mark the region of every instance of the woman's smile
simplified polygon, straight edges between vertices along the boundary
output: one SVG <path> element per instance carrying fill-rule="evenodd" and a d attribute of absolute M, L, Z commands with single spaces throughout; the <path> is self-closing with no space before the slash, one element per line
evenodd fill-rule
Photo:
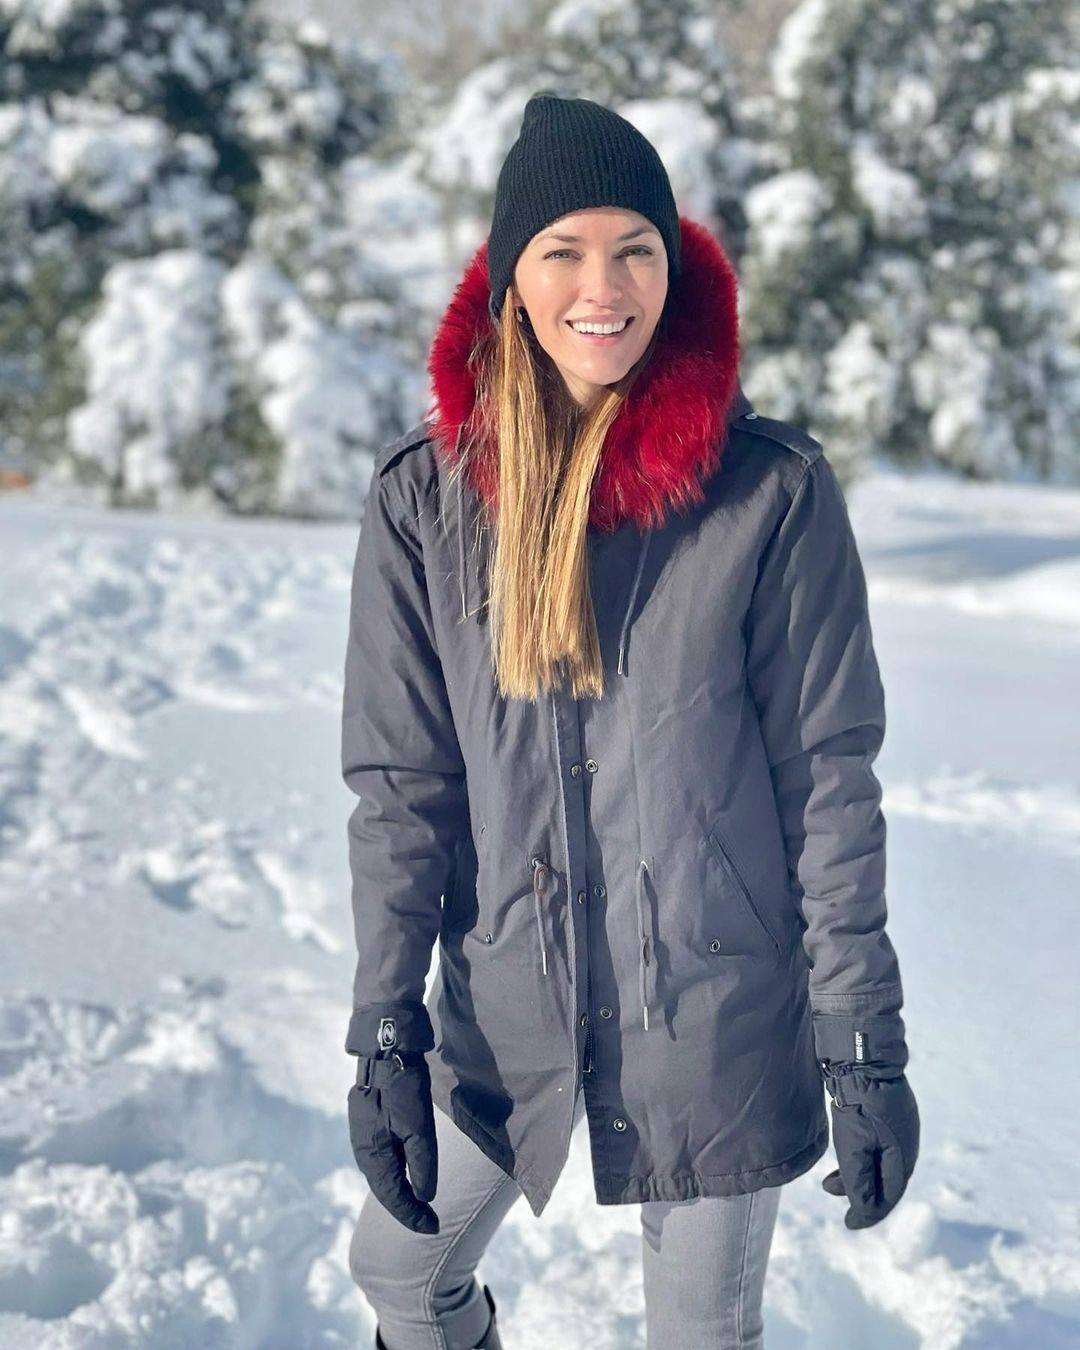
<path fill-rule="evenodd" d="M 620 331 L 605 334 L 582 330 L 574 325 L 575 321 L 568 320 L 567 325 L 577 337 L 590 345 L 601 346 L 615 346 L 629 331 L 634 321 L 631 316 L 624 321 L 608 320 L 589 321 L 597 327 L 607 327 L 617 322 L 623 322 L 624 325 Z"/>

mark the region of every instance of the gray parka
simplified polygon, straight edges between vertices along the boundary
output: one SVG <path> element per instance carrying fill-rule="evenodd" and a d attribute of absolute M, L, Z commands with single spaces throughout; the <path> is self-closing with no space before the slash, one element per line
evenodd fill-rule
<path fill-rule="evenodd" d="M 589 579 L 607 684 L 602 700 L 577 700 L 561 689 L 535 703 L 497 695 L 485 616 L 484 477 L 446 478 L 470 406 L 467 349 L 478 324 L 487 323 L 484 248 L 473 259 L 431 349 L 437 412 L 384 450 L 376 462 L 356 552 L 343 707 L 342 773 L 359 800 L 348 822 L 357 960 L 347 1051 L 372 1054 L 379 1022 L 394 1013 L 399 1046 L 428 1048 L 434 1101 L 521 1187 L 535 1215 L 544 1210 L 568 1155 L 576 1091 L 584 1090 L 597 1203 L 614 1204 L 742 1193 L 795 1179 L 824 1155 L 829 1139 L 821 1065 L 845 1016 L 857 1013 L 861 1035 L 895 1044 L 902 993 L 897 957 L 885 931 L 885 824 L 873 764 L 885 734 L 884 695 L 872 643 L 865 582 L 842 491 L 820 443 L 793 426 L 758 415 L 738 387 L 733 275 L 715 240 L 683 220 L 684 278 L 669 332 L 653 357 L 655 379 L 609 435 L 588 534 Z M 427 999 L 424 990 L 436 944 L 439 964 Z"/>

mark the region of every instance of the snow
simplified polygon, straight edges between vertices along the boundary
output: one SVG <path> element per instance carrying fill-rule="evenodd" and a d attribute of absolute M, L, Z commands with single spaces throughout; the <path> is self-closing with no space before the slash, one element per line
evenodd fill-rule
<path fill-rule="evenodd" d="M 755 237 L 757 251 L 765 264 L 774 266 L 789 256 L 796 257 L 807 250 L 820 222 L 833 208 L 832 195 L 827 184 L 808 170 L 796 169 L 772 175 L 749 190 L 744 200 L 746 216 Z"/>
<path fill-rule="evenodd" d="M 167 501 L 169 491 L 179 489 L 182 469 L 171 449 L 176 443 L 191 444 L 206 436 L 227 411 L 228 377 L 222 358 L 222 340 L 216 324 L 217 294 L 224 268 L 220 262 L 194 250 L 167 250 L 151 258 L 115 263 L 104 279 L 101 309 L 80 333 L 80 346 L 86 365 L 87 401 L 69 415 L 68 426 L 72 453 L 105 466 L 110 478 L 121 477 L 132 493 L 157 492 Z"/>
<path fill-rule="evenodd" d="M 832 409 L 842 419 L 858 429 L 866 442 L 887 431 L 900 384 L 900 372 L 875 342 L 870 324 L 862 320 L 855 321 L 826 357 L 826 383 Z"/>
<path fill-rule="evenodd" d="M 77 508 L 38 491 L 0 498 L 6 567 L 0 622 L 0 1341 L 9 1350 L 67 1347 L 349 1347 L 373 1343 L 374 1314 L 348 1275 L 347 1244 L 367 1186 L 349 1152 L 345 1103 L 353 1063 L 343 1051 L 354 959 L 344 827 L 352 804 L 338 769 L 341 676 L 356 526 Z M 891 724 L 879 765 L 889 829 L 889 931 L 902 961 L 913 1084 L 924 1121 L 921 1158 L 905 1198 L 882 1225 L 855 1234 L 842 1226 L 843 1203 L 820 1190 L 833 1153 L 784 1190 L 765 1291 L 769 1350 L 1012 1350 L 1080 1346 L 1080 1163 L 1074 1141 L 1080 1095 L 1075 1067 L 1080 724 L 1074 695 L 1080 643 L 1080 491 L 1035 484 L 958 482 L 939 470 L 907 474 L 879 461 L 847 494 L 863 557 Z M 478 1271 L 494 1290 L 505 1342 L 525 1350 L 586 1344 L 624 1350 L 644 1346 L 638 1209 L 595 1205 L 586 1132 L 578 1129 L 560 1186 L 540 1221 L 519 1202 L 492 1241 Z"/>
<path fill-rule="evenodd" d="M 1012 475 L 1021 468 L 1003 391 L 993 388 L 1000 342 L 997 333 L 986 327 L 971 328 L 971 324 L 934 322 L 928 326 L 925 346 L 912 364 L 910 374 L 913 388 L 921 406 L 934 409 L 929 420 L 931 443 L 941 451 L 947 446 L 953 464 L 979 466 L 990 473 Z"/>
<path fill-rule="evenodd" d="M 870 135 L 860 134 L 855 137 L 852 153 L 854 187 L 868 210 L 878 235 L 884 238 L 907 239 L 921 234 L 925 231 L 926 209 L 917 179 L 911 174 L 898 169 L 885 160 Z"/>
<path fill-rule="evenodd" d="M 769 65 L 773 91 L 780 100 L 796 99 L 802 87 L 805 67 L 820 56 L 831 15 L 830 0 L 802 0 L 786 17 L 777 35 L 776 42 L 769 59 Z"/>
<path fill-rule="evenodd" d="M 213 485 L 235 492 L 267 469 L 257 463 L 257 449 L 240 466 L 230 465 L 226 421 L 236 380 L 241 382 L 275 444 L 272 493 L 274 504 L 285 513 L 343 518 L 360 509 L 374 459 L 364 449 L 377 446 L 383 410 L 398 401 L 405 407 L 422 399 L 426 389 L 425 375 L 397 356 L 391 346 L 362 341 L 365 313 L 349 311 L 359 337 L 316 315 L 296 287 L 261 254 L 246 253 L 232 269 L 197 250 L 179 249 L 115 264 L 104 277 L 102 304 L 79 335 L 88 397 L 67 416 L 71 453 L 141 503 L 196 510 L 214 505 Z M 70 466 L 63 462 L 41 476 L 58 490 L 71 479 Z"/>
<path fill-rule="evenodd" d="M 259 79 L 242 86 L 233 97 L 232 104 L 247 135 L 255 142 L 276 145 L 287 143 L 289 135 L 298 131 L 316 141 L 330 136 L 344 108 L 345 94 L 333 82 L 328 71 L 313 67 L 304 49 L 283 35 L 266 38 L 259 46 Z"/>
<path fill-rule="evenodd" d="M 618 113 L 636 127 L 657 150 L 668 174 L 679 211 L 696 220 L 708 219 L 713 209 L 715 188 L 710 168 L 711 158 L 717 154 L 721 138 L 719 126 L 694 99 L 663 98 L 630 101 L 619 106 Z"/>
<path fill-rule="evenodd" d="M 434 124 L 416 129 L 414 143 L 423 157 L 425 179 L 445 190 L 459 189 L 477 193 L 490 192 L 508 149 L 519 133 L 523 106 L 529 93 L 521 88 L 519 72 L 513 61 L 506 57 L 493 60 L 472 71 L 457 84 L 451 104 Z"/>
<path fill-rule="evenodd" d="M 62 109 L 71 119 L 68 124 L 55 127 L 49 143 L 45 165 L 57 183 L 91 210 L 110 216 L 137 200 L 156 179 L 167 151 L 167 136 L 161 124 L 151 117 L 128 115 L 81 100 L 68 100 Z"/>

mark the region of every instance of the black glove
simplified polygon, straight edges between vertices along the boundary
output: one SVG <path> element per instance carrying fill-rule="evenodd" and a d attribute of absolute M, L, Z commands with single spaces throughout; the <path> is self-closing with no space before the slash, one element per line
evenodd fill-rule
<path fill-rule="evenodd" d="M 830 1096 L 833 1142 L 839 1167 L 823 1179 L 822 1186 L 830 1194 L 847 1198 L 851 1202 L 843 1220 L 850 1230 L 873 1226 L 890 1213 L 904 1193 L 918 1157 L 920 1138 L 920 1118 L 915 1098 L 903 1071 L 909 1059 L 900 1014 L 886 1016 L 834 1015 L 813 1013 L 816 1049 Z"/>
<path fill-rule="evenodd" d="M 419 1233 L 439 1232 L 439 1218 L 427 1202 L 435 1197 L 437 1182 L 437 1149 L 430 1075 L 424 1051 L 434 1046 L 431 1024 L 422 1005 L 384 1004 L 354 1011 L 346 1047 L 352 1053 L 358 1053 L 357 1082 L 348 1092 L 348 1114 L 351 1145 L 357 1164 L 378 1201 L 404 1226 Z M 372 1042 L 380 1048 L 361 1053 L 357 1050 Z M 406 1164 L 412 1184 L 406 1177 Z"/>

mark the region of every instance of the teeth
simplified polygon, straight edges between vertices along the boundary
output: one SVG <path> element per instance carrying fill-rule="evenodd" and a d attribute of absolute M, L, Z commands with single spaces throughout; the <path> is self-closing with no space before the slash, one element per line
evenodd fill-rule
<path fill-rule="evenodd" d="M 576 322 L 571 324 L 575 331 L 584 333 L 605 334 L 612 334 L 620 332 L 626 327 L 628 320 L 623 320 L 616 323 L 603 324 L 586 322 Z"/>

